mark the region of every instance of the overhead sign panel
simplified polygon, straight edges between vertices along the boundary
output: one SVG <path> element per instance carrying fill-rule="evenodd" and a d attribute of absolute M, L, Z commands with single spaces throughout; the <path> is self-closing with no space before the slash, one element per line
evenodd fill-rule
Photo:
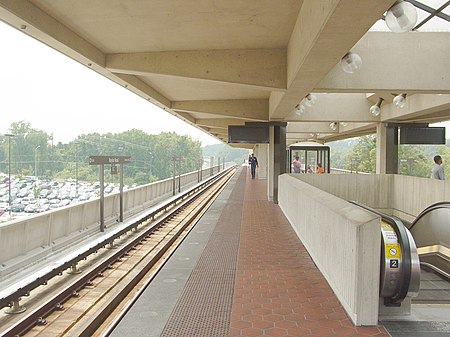
<path fill-rule="evenodd" d="M 228 143 L 241 143 L 252 144 L 269 143 L 269 126 L 250 126 L 244 125 L 237 126 L 229 125 L 228 128 Z"/>
<path fill-rule="evenodd" d="M 401 126 L 400 129 L 400 144 L 446 144 L 445 133 L 445 127 L 405 127 Z"/>
<path fill-rule="evenodd" d="M 89 165 L 113 164 L 128 163 L 132 160 L 130 156 L 90 156 L 89 159 Z"/>

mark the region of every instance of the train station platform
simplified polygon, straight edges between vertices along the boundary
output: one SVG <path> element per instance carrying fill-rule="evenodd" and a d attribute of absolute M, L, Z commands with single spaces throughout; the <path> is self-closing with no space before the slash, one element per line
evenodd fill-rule
<path fill-rule="evenodd" d="M 347 316 L 325 279 L 315 265 L 277 204 L 266 200 L 266 181 L 252 178 L 245 167 L 240 169 L 185 240 L 181 246 L 171 257 L 163 269 L 113 332 L 112 336 L 132 335 L 137 336 L 288 336 L 388 336 L 383 326 L 367 327 L 355 327 Z"/>

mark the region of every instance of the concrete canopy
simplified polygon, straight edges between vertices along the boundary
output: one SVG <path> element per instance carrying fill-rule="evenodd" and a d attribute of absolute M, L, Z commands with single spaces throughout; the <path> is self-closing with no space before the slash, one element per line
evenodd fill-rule
<path fill-rule="evenodd" d="M 395 1 L 391 0 L 245 0 L 154 0 L 150 1 L 100 0 L 57 1 L 49 0 L 0 0 L 0 19 L 72 58 L 185 121 L 226 142 L 228 125 L 241 125 L 248 121 L 287 121 L 291 124 L 300 123 L 298 128 L 288 126 L 287 139 L 300 140 L 313 137 L 322 141 L 337 139 L 373 132 L 379 122 L 436 122 L 450 119 L 450 33 L 407 33 L 403 34 L 368 32 L 371 27 Z M 350 50 L 357 52 L 364 59 L 360 73 L 346 74 L 339 67 L 340 60 Z M 318 94 L 318 102 L 300 117 L 293 112 L 295 106 L 310 92 Z M 407 93 L 407 108 L 400 110 L 391 105 L 393 94 Z M 379 97 L 385 98 L 380 117 L 372 117 L 367 110 Z M 330 122 L 338 123 L 337 131 L 329 129 Z"/>

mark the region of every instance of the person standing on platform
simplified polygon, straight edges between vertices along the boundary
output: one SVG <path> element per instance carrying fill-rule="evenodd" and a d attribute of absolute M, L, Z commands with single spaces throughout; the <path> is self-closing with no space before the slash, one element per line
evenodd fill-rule
<path fill-rule="evenodd" d="M 299 158 L 299 156 L 295 156 L 295 158 L 293 162 L 293 165 L 294 173 L 300 173 L 301 171 L 301 164 Z"/>
<path fill-rule="evenodd" d="M 252 153 L 249 159 L 249 165 L 250 163 L 252 179 L 254 179 L 256 174 L 256 168 L 259 167 L 258 161 L 256 157 L 255 157 L 253 153 Z"/>
<path fill-rule="evenodd" d="M 434 158 L 434 164 L 431 171 L 431 179 L 445 180 L 445 176 L 444 169 L 442 165 L 442 159 L 440 155 L 436 155 Z"/>
<path fill-rule="evenodd" d="M 323 168 L 321 163 L 318 163 L 316 170 L 316 173 L 319 174 L 323 174 L 324 172 L 324 168 Z"/>

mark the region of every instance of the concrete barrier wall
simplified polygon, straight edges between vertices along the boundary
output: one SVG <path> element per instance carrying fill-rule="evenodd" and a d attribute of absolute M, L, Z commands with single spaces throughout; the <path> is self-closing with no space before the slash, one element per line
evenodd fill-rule
<path fill-rule="evenodd" d="M 431 179 L 400 175 L 395 175 L 392 186 L 393 202 L 392 207 L 394 215 L 406 220 L 411 221 L 422 211 L 431 204 L 442 201 L 450 201 L 450 180 L 443 181 Z"/>
<path fill-rule="evenodd" d="M 424 178 L 400 175 L 352 174 L 329 175 L 299 174 L 293 174 L 294 177 L 345 200 L 353 200 L 379 210 L 399 217 L 408 221 L 413 221 L 418 214 L 431 204 L 441 201 L 450 201 L 450 181 L 442 181 Z"/>
<path fill-rule="evenodd" d="M 100 200 L 96 199 L 86 202 L 68 206 L 41 214 L 5 223 L 0 225 L 0 275 L 8 273 L 52 252 L 57 251 L 88 236 L 99 232 L 100 213 Z M 138 213 L 158 203 L 172 195 L 173 180 L 170 178 L 128 190 L 124 192 L 124 218 L 128 217 Z M 104 216 L 106 228 L 111 227 L 118 222 L 119 214 L 119 194 L 105 196 Z M 198 183 L 198 171 L 181 175 L 181 187 L 185 189 Z M 202 178 L 204 179 L 210 176 L 210 168 L 202 170 Z M 214 166 L 214 174 L 218 172 L 218 167 Z"/>
<path fill-rule="evenodd" d="M 347 174 L 338 175 L 330 174 L 293 174 L 294 177 L 345 200 L 349 200 L 356 201 L 377 209 L 387 209 L 392 208 L 393 200 L 393 193 L 390 191 L 393 184 L 394 175 L 369 175 Z"/>
<path fill-rule="evenodd" d="M 337 197 L 308 184 L 288 174 L 279 177 L 279 205 L 319 269 L 325 277 L 351 319 L 357 325 L 376 325 L 378 321 L 378 297 L 380 257 L 380 221 L 376 216 Z"/>

